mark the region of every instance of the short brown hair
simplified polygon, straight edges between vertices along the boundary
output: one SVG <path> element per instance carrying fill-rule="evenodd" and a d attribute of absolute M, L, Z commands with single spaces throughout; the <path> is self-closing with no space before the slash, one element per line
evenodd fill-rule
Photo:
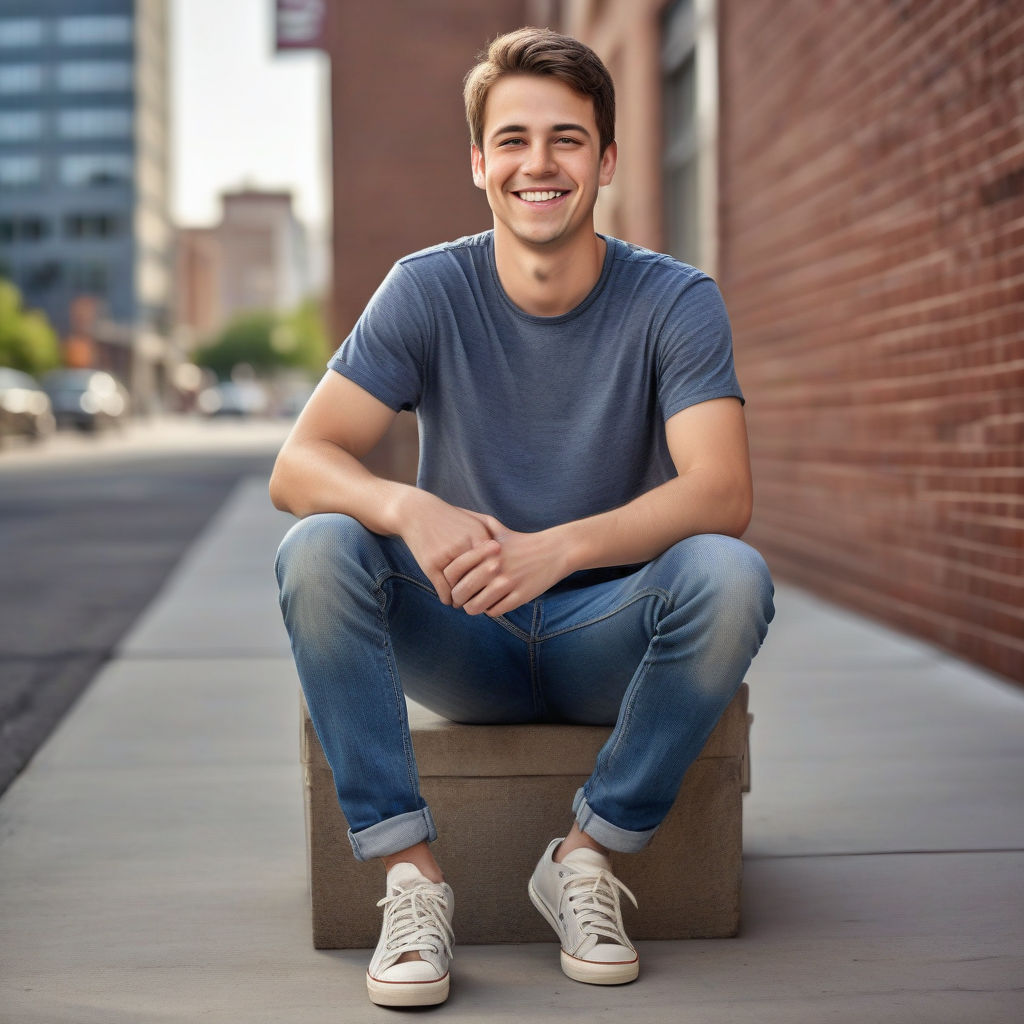
<path fill-rule="evenodd" d="M 591 48 L 572 37 L 559 34 L 549 29 L 527 27 L 495 38 L 464 79 L 464 95 L 467 119 L 472 143 L 481 148 L 485 105 L 489 90 L 500 78 L 515 74 L 548 75 L 561 81 L 576 92 L 592 99 L 602 154 L 614 138 L 615 108 L 614 86 L 608 70 Z"/>

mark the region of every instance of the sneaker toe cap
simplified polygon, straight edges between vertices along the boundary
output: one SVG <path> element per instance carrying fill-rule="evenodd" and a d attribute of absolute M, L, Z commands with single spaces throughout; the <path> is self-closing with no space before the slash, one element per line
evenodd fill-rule
<path fill-rule="evenodd" d="M 608 943 L 599 943 L 586 953 L 584 959 L 591 962 L 600 963 L 628 963 L 637 959 L 637 953 L 632 949 L 620 945 Z"/>
<path fill-rule="evenodd" d="M 438 980 L 442 975 L 433 964 L 423 960 L 413 960 L 395 964 L 379 973 L 376 980 L 391 983 L 402 983 L 433 982 Z"/>

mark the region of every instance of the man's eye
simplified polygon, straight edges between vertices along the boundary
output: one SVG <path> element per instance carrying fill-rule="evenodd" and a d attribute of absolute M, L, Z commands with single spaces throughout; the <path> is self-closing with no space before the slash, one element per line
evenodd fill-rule
<path fill-rule="evenodd" d="M 506 139 L 499 143 L 499 147 L 522 144 L 524 140 L 517 138 L 509 138 L 511 139 Z"/>
<path fill-rule="evenodd" d="M 569 143 L 574 145 L 579 144 L 579 140 L 573 137 L 561 137 L 556 140 L 559 143 Z"/>

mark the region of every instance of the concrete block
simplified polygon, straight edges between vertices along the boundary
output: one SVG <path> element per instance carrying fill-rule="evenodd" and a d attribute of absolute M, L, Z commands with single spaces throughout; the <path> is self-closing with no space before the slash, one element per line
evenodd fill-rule
<path fill-rule="evenodd" d="M 456 925 L 460 943 L 550 941 L 554 934 L 529 902 L 525 886 L 538 858 L 551 838 L 565 833 L 571 821 L 571 797 L 586 779 L 610 728 L 560 725 L 468 726 L 451 723 L 410 702 L 409 712 L 423 795 L 435 816 L 439 837 L 434 850 L 456 894 Z M 639 912 L 624 900 L 626 926 L 634 940 L 726 937 L 738 932 L 742 862 L 742 792 L 749 782 L 747 688 L 744 684 L 687 774 L 669 816 L 643 853 L 615 857 L 615 873 L 638 895 Z M 366 948 L 376 944 L 381 923 L 376 903 L 383 893 L 383 872 L 379 862 L 359 863 L 353 858 L 330 770 L 303 701 L 301 731 L 308 862 L 314 945 L 318 948 Z"/>

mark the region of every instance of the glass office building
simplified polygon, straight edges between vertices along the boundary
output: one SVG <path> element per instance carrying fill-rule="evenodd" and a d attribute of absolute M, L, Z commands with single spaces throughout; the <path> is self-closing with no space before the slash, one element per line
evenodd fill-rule
<path fill-rule="evenodd" d="M 75 358 L 114 370 L 129 386 L 139 408 L 159 405 L 169 361 L 172 233 L 168 213 L 168 33 L 166 0 L 0 0 L 0 272 L 20 288 L 26 305 L 44 310 L 63 339 L 80 342 Z"/>

